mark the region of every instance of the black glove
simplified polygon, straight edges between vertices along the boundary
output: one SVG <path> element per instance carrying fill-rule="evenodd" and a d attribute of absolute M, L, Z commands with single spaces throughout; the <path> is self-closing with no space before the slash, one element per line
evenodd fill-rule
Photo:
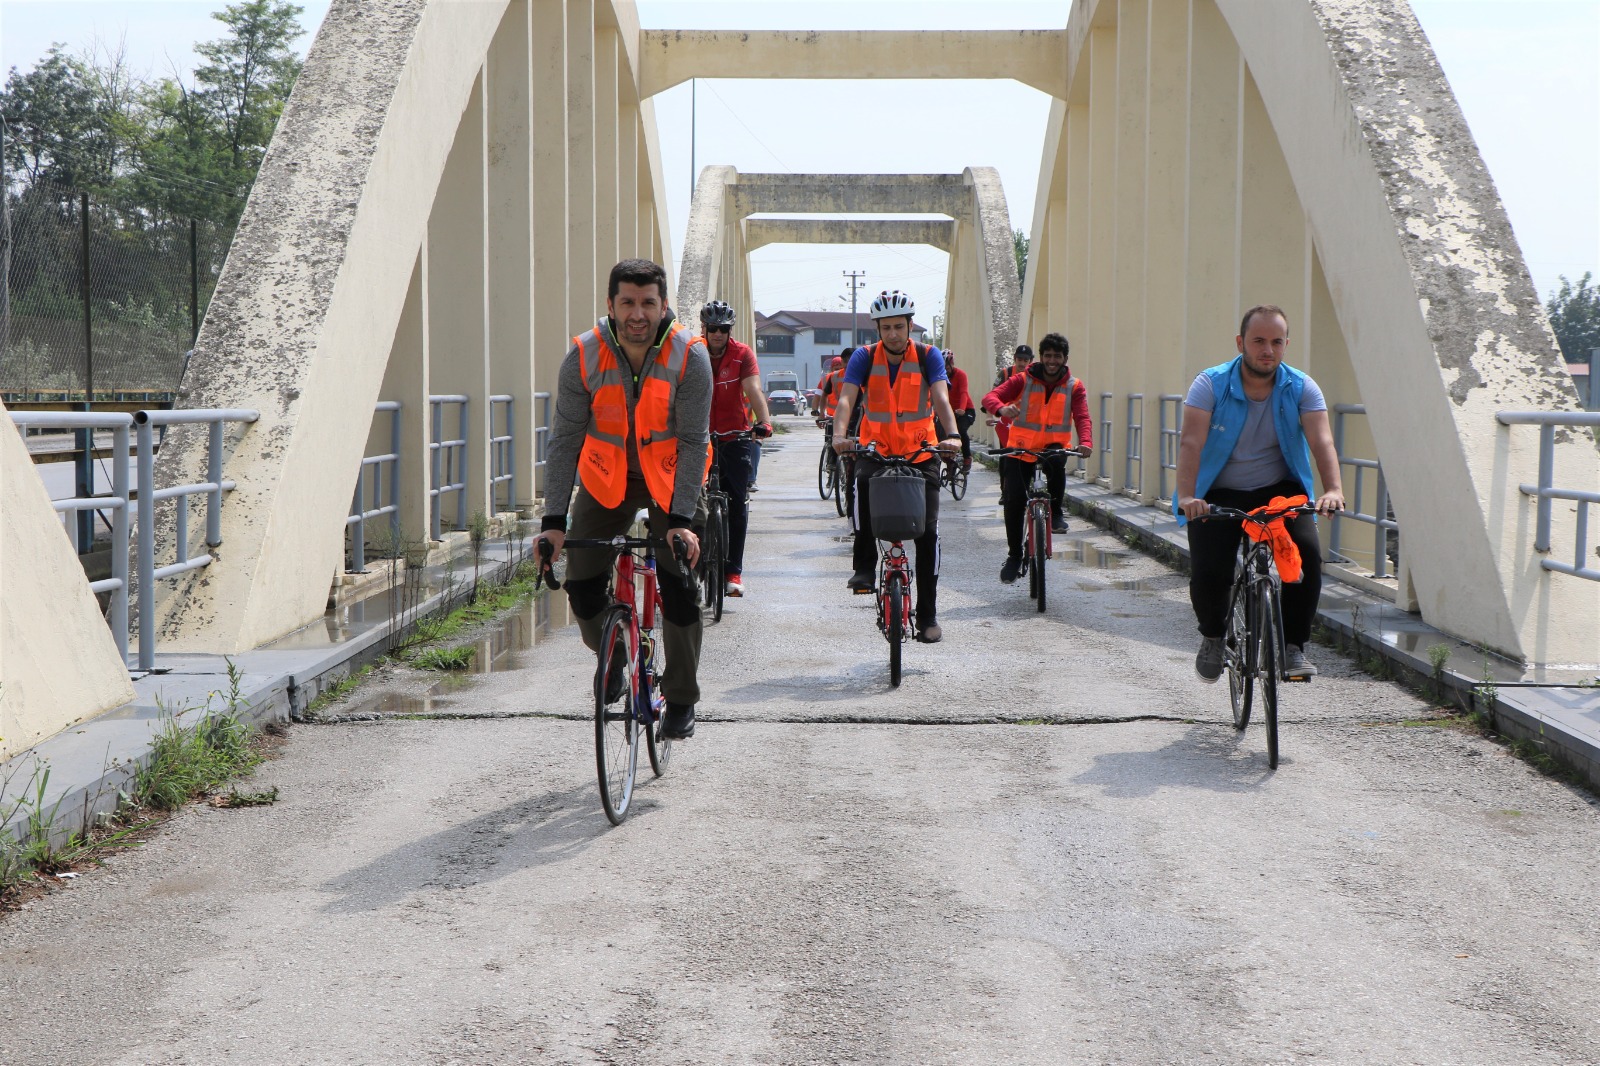
<path fill-rule="evenodd" d="M 752 428 L 752 433 L 755 438 L 760 439 L 765 439 L 772 436 L 773 430 L 772 424 L 765 422 L 755 424 Z"/>

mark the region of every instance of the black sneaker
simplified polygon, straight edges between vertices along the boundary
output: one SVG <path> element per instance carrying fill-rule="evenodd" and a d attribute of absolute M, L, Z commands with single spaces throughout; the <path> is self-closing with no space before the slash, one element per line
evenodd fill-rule
<path fill-rule="evenodd" d="M 1062 517 L 1057 516 L 1052 521 L 1052 533 L 1057 535 L 1069 533 L 1069 527 L 1067 521 Z"/>
<path fill-rule="evenodd" d="M 919 623 L 916 629 L 915 637 L 919 642 L 932 644 L 940 642 L 942 638 L 942 629 L 936 621 L 930 621 L 924 624 Z"/>
<path fill-rule="evenodd" d="M 691 738 L 695 731 L 695 709 L 693 705 L 686 705 L 667 702 L 666 711 L 662 719 L 661 728 L 662 735 L 668 740 L 685 740 Z"/>
<path fill-rule="evenodd" d="M 874 585 L 874 576 L 869 572 L 854 572 L 847 582 L 847 588 L 856 593 L 869 593 L 873 591 Z"/>
<path fill-rule="evenodd" d="M 1224 649 L 1223 638 L 1203 638 L 1195 663 L 1196 673 L 1203 682 L 1209 684 L 1215 683 L 1221 675 L 1223 669 Z"/>
<path fill-rule="evenodd" d="M 1000 572 L 1000 582 L 1008 584 L 1014 583 L 1019 577 L 1021 561 L 1019 556 L 1008 556 Z"/>

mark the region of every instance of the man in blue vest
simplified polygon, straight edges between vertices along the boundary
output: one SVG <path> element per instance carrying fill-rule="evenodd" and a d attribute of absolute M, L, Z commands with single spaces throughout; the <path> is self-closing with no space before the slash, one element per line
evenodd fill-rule
<path fill-rule="evenodd" d="M 1309 376 L 1284 364 L 1290 332 L 1284 311 L 1265 304 L 1248 310 L 1241 323 L 1236 358 L 1198 374 L 1185 399 L 1173 509 L 1187 528 L 1191 554 L 1190 596 L 1202 638 L 1195 669 L 1203 682 L 1215 683 L 1223 669 L 1223 638 L 1236 551 L 1242 534 L 1240 523 L 1215 520 L 1188 524 L 1214 505 L 1247 511 L 1268 504 L 1274 496 L 1306 495 L 1324 515 L 1344 510 L 1341 475 L 1323 392 Z M 1285 524 L 1302 557 L 1303 580 L 1282 587 L 1285 675 L 1307 679 L 1317 673 L 1304 654 L 1320 596 L 1322 559 L 1313 516 L 1303 515 Z M 1324 488 L 1320 497 L 1315 494 L 1311 469 L 1313 457 Z"/>

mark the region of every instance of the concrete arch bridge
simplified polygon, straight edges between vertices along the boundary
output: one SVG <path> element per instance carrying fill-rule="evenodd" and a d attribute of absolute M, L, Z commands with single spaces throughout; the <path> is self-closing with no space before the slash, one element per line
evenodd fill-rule
<path fill-rule="evenodd" d="M 1194 372 L 1230 356 L 1239 310 L 1259 301 L 1284 305 L 1293 324 L 1293 356 L 1349 414 L 1345 453 L 1379 460 L 1406 547 L 1394 596 L 1438 628 L 1530 664 L 1593 663 L 1600 655 L 1597 584 L 1543 564 L 1597 567 L 1577 499 L 1556 500 L 1546 517 L 1523 483 L 1600 490 L 1600 456 L 1587 429 L 1562 428 L 1542 475 L 1538 430 L 1499 422 L 1501 411 L 1575 412 L 1579 406 L 1500 202 L 1440 69 L 1405 0 L 1075 0 L 1056 30 L 880 33 L 643 30 L 627 0 L 334 0 L 266 158 L 203 327 L 181 400 L 185 408 L 255 413 L 218 431 L 174 425 L 156 464 L 156 485 L 232 486 L 216 523 L 175 524 L 172 500 L 156 509 L 158 560 L 207 557 L 209 564 L 160 581 L 133 575 L 158 595 L 134 630 L 158 637 L 160 652 L 240 653 L 319 619 L 345 557 L 350 511 L 386 510 L 408 539 L 440 538 L 471 511 L 510 512 L 535 502 L 542 406 L 570 337 L 597 317 L 607 268 L 624 255 L 669 259 L 668 214 L 687 209 L 690 229 L 670 300 L 685 311 L 714 296 L 751 311 L 748 253 L 770 242 L 919 240 L 952 253 L 947 295 L 953 347 L 1003 359 L 1015 342 L 1055 329 L 1071 335 L 1074 369 L 1104 401 L 1103 462 L 1087 473 L 1146 501 L 1159 495 L 1170 457 L 1156 428 Z M 706 167 L 689 204 L 667 203 L 652 97 L 730 55 L 769 78 L 1013 78 L 1051 96 L 1025 287 L 1017 291 L 1003 191 L 981 159 L 960 175 L 757 175 Z M 0 581 L 0 755 L 128 698 L 128 672 L 14 433 L 0 433 L 6 491 Z M 910 209 L 945 219 L 908 225 L 872 217 Z M 835 222 L 751 216 L 852 211 Z M 1369 487 L 1362 509 L 1384 516 Z"/>

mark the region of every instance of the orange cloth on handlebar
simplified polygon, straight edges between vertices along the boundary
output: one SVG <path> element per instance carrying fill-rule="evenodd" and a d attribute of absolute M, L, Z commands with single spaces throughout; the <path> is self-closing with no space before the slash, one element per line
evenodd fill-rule
<path fill-rule="evenodd" d="M 1298 547 L 1287 530 L 1284 516 L 1280 515 L 1265 525 L 1251 522 L 1243 522 L 1244 532 L 1254 541 L 1268 539 L 1282 581 L 1289 584 L 1298 583 L 1302 577 L 1302 561 Z M 1310 501 L 1304 494 L 1291 497 L 1274 497 L 1268 505 L 1252 510 L 1251 514 L 1286 510 L 1305 505 Z"/>

